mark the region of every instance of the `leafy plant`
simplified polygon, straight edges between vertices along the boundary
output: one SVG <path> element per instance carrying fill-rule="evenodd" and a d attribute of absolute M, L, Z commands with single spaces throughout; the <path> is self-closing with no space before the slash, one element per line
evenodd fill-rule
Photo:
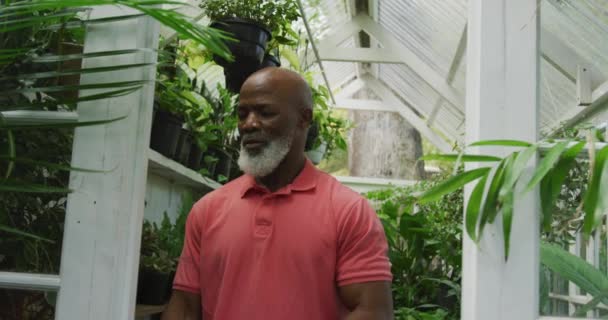
<path fill-rule="evenodd" d="M 182 197 L 182 203 L 175 221 L 173 224 L 165 211 L 159 227 L 155 222 L 144 221 L 142 232 L 141 261 L 140 266 L 145 269 L 155 270 L 162 273 L 170 273 L 174 271 L 180 256 L 183 247 L 185 234 L 185 226 L 188 215 L 194 203 L 192 194 L 188 193 L 184 193 Z"/>
<path fill-rule="evenodd" d="M 517 149 L 505 157 L 497 159 L 489 156 L 482 156 L 484 161 L 499 162 L 494 171 L 488 166 L 470 170 L 455 175 L 423 194 L 418 200 L 421 204 L 430 202 L 471 182 L 479 180 L 470 196 L 468 206 L 466 210 L 465 227 L 470 238 L 476 241 L 482 236 L 484 228 L 488 223 L 492 223 L 501 214 L 503 221 L 504 255 L 508 258 L 513 211 L 513 200 L 533 190 L 540 184 L 539 192 L 541 203 L 542 226 L 545 231 L 550 229 L 555 204 L 569 171 L 576 162 L 576 158 L 585 146 L 585 141 L 569 140 L 555 141 L 546 152 L 529 179 L 523 173 L 528 163 L 537 152 L 542 142 L 533 144 L 523 141 L 499 140 L 497 141 L 481 141 L 470 145 L 479 147 L 490 146 L 512 147 Z M 608 209 L 608 201 L 599 195 L 608 193 L 608 146 L 600 150 L 593 158 L 592 174 L 581 204 L 584 213 L 583 232 L 587 236 L 600 224 L 603 210 Z M 471 156 L 464 154 L 458 155 L 430 155 L 422 159 L 452 159 L 456 162 L 482 162 L 478 155 Z M 523 190 L 517 192 L 515 186 L 522 182 Z"/>
<path fill-rule="evenodd" d="M 267 52 L 273 52 L 282 45 L 293 46 L 297 44 L 299 36 L 292 28 L 292 23 L 297 20 L 300 16 L 296 0 L 235 0 L 231 1 L 217 0 L 202 0 L 200 6 L 205 14 L 213 21 L 219 21 L 225 19 L 232 19 L 237 18 L 259 24 L 271 31 L 272 38 L 268 45 Z"/>
<path fill-rule="evenodd" d="M 459 319 L 460 283 L 462 270 L 461 221 L 463 206 L 463 196 L 462 189 L 444 196 L 437 201 L 422 205 L 415 205 L 416 195 L 435 186 L 439 182 L 433 181 L 422 181 L 413 186 L 370 192 L 366 196 L 374 205 L 383 223 L 389 246 L 389 255 L 393 277 L 393 295 L 396 318 L 401 320 L 418 319 Z"/>
<path fill-rule="evenodd" d="M 311 145 L 307 146 L 307 149 L 314 149 L 319 148 L 322 144 L 326 145 L 326 157 L 328 157 L 336 150 L 347 150 L 346 135 L 347 132 L 353 125 L 347 120 L 337 115 L 330 105 L 330 90 L 325 86 L 320 84 L 316 84 L 313 71 L 305 71 L 299 62 L 297 54 L 291 48 L 282 48 L 281 52 L 281 56 L 289 62 L 289 67 L 294 71 L 299 73 L 307 82 L 312 91 L 313 101 L 313 120 L 316 124 L 318 132 L 314 140 L 310 141 Z"/>

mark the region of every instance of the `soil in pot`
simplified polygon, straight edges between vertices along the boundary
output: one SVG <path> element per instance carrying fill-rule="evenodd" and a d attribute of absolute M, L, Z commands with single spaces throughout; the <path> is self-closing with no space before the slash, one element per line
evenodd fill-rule
<path fill-rule="evenodd" d="M 155 111 L 152 127 L 150 145 L 151 148 L 168 157 L 171 158 L 175 155 L 182 126 L 182 119 L 171 113 L 158 107 Z"/>
<path fill-rule="evenodd" d="M 141 269 L 138 278 L 137 299 L 136 297 L 137 304 L 152 305 L 162 305 L 168 302 L 170 295 L 173 279 L 173 274 L 161 273 L 153 270 L 145 269 Z"/>

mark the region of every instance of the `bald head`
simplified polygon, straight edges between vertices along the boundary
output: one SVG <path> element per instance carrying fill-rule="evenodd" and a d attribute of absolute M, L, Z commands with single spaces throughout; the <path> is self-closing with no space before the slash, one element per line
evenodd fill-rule
<path fill-rule="evenodd" d="M 304 78 L 296 72 L 286 69 L 274 67 L 268 67 L 260 70 L 251 75 L 245 82 L 241 89 L 241 94 L 252 91 L 260 93 L 271 93 L 280 96 L 280 99 L 289 103 L 289 105 L 295 107 L 299 110 L 313 108 L 313 101 L 312 92 L 308 84 Z"/>

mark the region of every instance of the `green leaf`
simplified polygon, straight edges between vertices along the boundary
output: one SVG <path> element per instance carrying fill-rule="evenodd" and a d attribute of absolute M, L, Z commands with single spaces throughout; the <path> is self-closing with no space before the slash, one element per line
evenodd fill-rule
<path fill-rule="evenodd" d="M 5 125 L 0 125 L 0 130 L 22 130 L 41 129 L 64 128 L 73 128 L 80 127 L 93 126 L 107 124 L 121 120 L 127 118 L 127 116 L 126 116 L 106 120 L 90 121 L 74 122 L 70 122 L 47 124 L 27 124 Z"/>
<path fill-rule="evenodd" d="M 9 180 L 5 180 L 0 183 L 0 191 L 14 192 L 37 193 L 70 193 L 72 190 L 68 189 L 58 187 L 54 187 L 43 185 L 27 183 L 20 182 Z"/>
<path fill-rule="evenodd" d="M 1 92 L 0 91 L 0 95 L 8 94 L 13 93 L 26 93 L 49 92 L 56 92 L 75 91 L 80 90 L 103 89 L 113 89 L 139 86 L 152 82 L 145 80 L 139 80 L 137 81 L 133 81 L 115 82 L 105 83 L 83 84 L 77 85 L 59 86 L 39 87 L 25 88 Z"/>
<path fill-rule="evenodd" d="M 493 156 L 485 155 L 472 155 L 462 154 L 460 161 L 465 162 L 497 162 L 503 159 L 502 158 Z M 458 154 L 429 154 L 431 155 L 426 155 L 420 158 L 420 160 L 433 160 L 452 161 L 457 161 L 460 155 Z"/>
<path fill-rule="evenodd" d="M 526 193 L 532 190 L 546 175 L 556 164 L 560 159 L 560 157 L 568 145 L 568 142 L 560 142 L 550 149 L 550 150 L 541 161 L 537 167 L 533 176 L 530 180 L 522 193 Z"/>
<path fill-rule="evenodd" d="M 541 259 L 541 263 L 564 279 L 570 281 L 576 285 L 582 290 L 590 294 L 594 297 L 603 296 L 608 290 L 608 278 L 599 270 L 584 260 L 570 253 L 556 245 L 542 242 L 540 247 Z M 608 300 L 604 296 L 601 301 L 608 305 Z"/>
<path fill-rule="evenodd" d="M 503 182 L 504 178 L 505 167 L 510 166 L 513 161 L 515 154 L 511 154 L 510 156 L 502 160 L 497 167 L 495 171 L 487 193 L 484 202 L 480 220 L 479 227 L 478 238 L 480 238 L 482 234 L 485 227 L 486 223 L 493 222 L 498 210 L 499 205 L 498 202 L 498 193 Z"/>
<path fill-rule="evenodd" d="M 468 146 L 500 146 L 521 147 L 530 147 L 533 145 L 530 143 L 525 141 L 515 140 L 482 140 L 484 141 L 479 141 L 471 144 Z"/>
<path fill-rule="evenodd" d="M 477 234 L 477 224 L 479 220 L 479 215 L 481 208 L 481 202 L 483 197 L 484 191 L 488 176 L 485 174 L 477 184 L 473 190 L 468 200 L 465 217 L 465 222 L 466 230 L 469 236 L 472 240 L 476 242 L 478 241 Z"/>
<path fill-rule="evenodd" d="M 583 233 L 587 238 L 595 228 L 601 221 L 605 199 L 607 193 L 604 193 L 602 197 L 600 197 L 601 191 L 608 192 L 608 178 L 601 179 L 604 171 L 608 172 L 607 164 L 608 152 L 608 146 L 602 149 L 597 153 L 593 170 L 593 174 L 583 201 L 583 207 L 585 214 L 583 226 Z"/>
<path fill-rule="evenodd" d="M 527 166 L 530 160 L 536 153 L 538 149 L 538 145 L 531 145 L 522 151 L 514 153 L 516 156 L 511 166 L 507 167 L 505 171 L 505 177 L 504 182 L 499 192 L 499 200 L 501 201 L 511 193 L 513 193 L 516 184 L 523 172 Z"/>
<path fill-rule="evenodd" d="M 543 229 L 547 232 L 550 232 L 554 204 L 560 194 L 562 186 L 570 170 L 575 163 L 578 155 L 582 150 L 584 148 L 585 142 L 580 142 L 575 145 L 564 152 L 561 158 L 555 167 L 542 179 L 540 189 L 541 210 L 543 215 L 542 220 Z"/>
<path fill-rule="evenodd" d="M 43 241 L 50 243 L 54 243 L 56 242 L 46 238 L 45 238 L 29 233 L 7 226 L 3 225 L 0 224 L 0 231 L 2 231 L 8 233 L 26 237 L 31 238 L 38 240 Z"/>
<path fill-rule="evenodd" d="M 487 174 L 491 168 L 483 167 L 464 172 L 451 177 L 428 190 L 418 199 L 419 204 L 423 204 L 438 200 L 443 196 L 450 193 L 455 191 L 463 187 L 468 183 L 477 179 Z"/>
<path fill-rule="evenodd" d="M 57 71 L 41 72 L 26 74 L 20 74 L 15 76 L 5 77 L 0 77 L 0 81 L 5 80 L 28 80 L 50 78 L 73 75 L 78 75 L 96 73 L 101 73 L 124 70 L 155 66 L 157 64 L 151 63 L 140 63 L 138 64 L 133 64 L 112 66 L 106 67 L 88 68 L 68 70 Z"/>
<path fill-rule="evenodd" d="M 502 210 L 503 224 L 503 235 L 504 253 L 505 261 L 507 261 L 509 256 L 510 248 L 510 240 L 512 227 L 513 213 L 513 208 L 514 196 L 513 191 L 506 196 L 504 202 Z"/>
<path fill-rule="evenodd" d="M 6 160 L 15 163 L 19 163 L 36 166 L 42 166 L 46 168 L 64 171 L 75 171 L 79 172 L 100 173 L 108 172 L 108 171 L 88 169 L 75 167 L 66 166 L 48 162 L 35 160 L 26 158 L 22 158 L 0 155 L 0 159 Z"/>
<path fill-rule="evenodd" d="M 8 147 L 8 153 L 10 157 L 15 157 L 16 153 L 15 138 L 12 130 L 7 130 Z M 9 161 L 9 162 L 5 176 L 5 179 L 8 179 L 11 175 L 13 171 L 15 166 L 15 162 L 13 161 Z"/>

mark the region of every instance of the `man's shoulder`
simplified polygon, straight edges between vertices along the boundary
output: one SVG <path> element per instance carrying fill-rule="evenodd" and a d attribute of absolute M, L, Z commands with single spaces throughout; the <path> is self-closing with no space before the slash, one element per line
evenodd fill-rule
<path fill-rule="evenodd" d="M 326 194 L 330 199 L 334 208 L 338 209 L 343 208 L 350 206 L 355 203 L 365 199 L 362 195 L 340 182 L 338 179 L 331 175 L 320 170 L 318 181 L 319 190 L 322 194 Z"/>

